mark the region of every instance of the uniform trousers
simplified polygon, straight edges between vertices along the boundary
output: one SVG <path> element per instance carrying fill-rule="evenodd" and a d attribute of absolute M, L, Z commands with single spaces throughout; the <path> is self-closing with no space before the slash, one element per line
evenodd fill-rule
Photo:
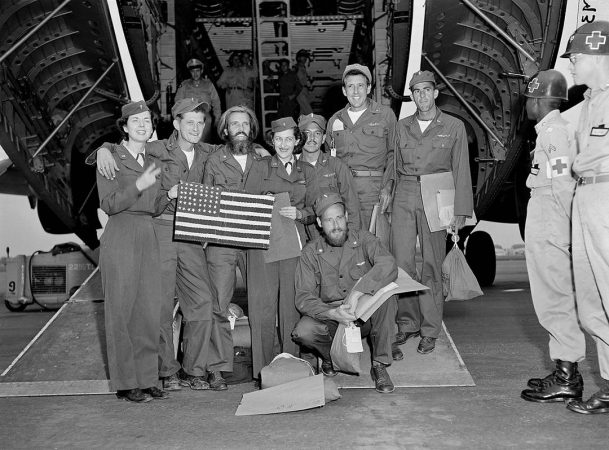
<path fill-rule="evenodd" d="M 205 252 L 201 244 L 176 241 L 173 240 L 173 222 L 169 220 L 155 219 L 155 223 L 161 252 L 162 280 L 162 311 L 159 359 L 159 373 L 162 378 L 177 373 L 180 367 L 174 356 L 173 333 L 172 329 L 174 300 L 177 297 L 184 320 L 183 339 L 183 354 L 182 367 L 187 374 L 195 376 L 205 376 L 210 357 L 210 340 L 213 325 L 212 312 L 214 297 L 209 279 L 209 274 Z"/>
<path fill-rule="evenodd" d="M 560 203 L 555 198 L 550 187 L 534 188 L 528 204 L 525 231 L 525 253 L 532 300 L 539 322 L 549 333 L 549 351 L 551 359 L 572 362 L 579 362 L 585 358 L 585 338 L 578 321 L 576 308 L 570 247 L 571 243 L 571 220 Z"/>
<path fill-rule="evenodd" d="M 298 346 L 291 338 L 291 333 L 300 317 L 295 305 L 295 272 L 299 258 L 292 258 L 280 261 L 268 263 L 264 263 L 264 250 L 248 250 L 247 268 L 248 304 L 248 311 L 251 330 L 253 367 L 253 373 L 256 378 L 259 374 L 261 369 L 270 363 L 275 355 L 274 348 L 278 337 L 282 351 L 298 357 Z M 277 332 L 277 322 L 279 326 L 279 336 Z"/>
<path fill-rule="evenodd" d="M 354 187 L 357 193 L 360 204 L 360 208 L 361 228 L 368 231 L 374 206 L 379 202 L 379 196 L 381 189 L 382 177 L 378 176 L 374 176 L 370 177 L 366 176 L 358 176 L 353 177 L 354 183 Z"/>
<path fill-rule="evenodd" d="M 607 197 L 609 193 L 609 183 L 599 183 L 589 185 L 577 186 L 573 205 L 572 220 L 572 251 L 577 308 L 581 326 L 595 341 L 597 350 L 600 372 L 603 379 L 609 380 L 609 224 L 609 210 L 607 206 Z"/>
<path fill-rule="evenodd" d="M 392 297 L 381 305 L 361 327 L 361 333 L 362 337 L 370 336 L 372 359 L 385 365 L 390 365 L 392 361 L 391 350 L 391 344 L 394 339 L 393 324 L 396 312 L 396 304 Z M 292 334 L 293 340 L 300 345 L 315 352 L 327 361 L 331 360 L 330 354 L 332 342 L 336 333 L 338 322 L 331 320 L 320 320 L 304 315 L 298 322 Z"/>
<path fill-rule="evenodd" d="M 425 214 L 421 194 L 421 185 L 418 181 L 401 179 L 396 186 L 393 203 L 391 231 L 391 240 L 392 252 L 399 267 L 414 279 L 418 279 L 415 258 L 416 244 L 418 235 L 423 261 L 420 278 L 420 282 L 431 289 L 422 292 L 418 296 L 410 294 L 400 296 L 398 300 L 398 310 L 396 320 L 400 331 L 409 332 L 420 331 L 421 336 L 436 338 L 441 333 L 444 301 L 442 288 L 441 267 L 446 254 L 446 231 L 431 232 Z"/>
<path fill-rule="evenodd" d="M 158 382 L 158 354 L 161 296 L 159 249 L 152 219 L 150 215 L 138 215 L 124 212 L 110 216 L 101 239 L 100 260 L 100 270 L 105 302 L 105 327 L 109 373 L 112 387 L 117 390 L 154 387 Z"/>
<path fill-rule="evenodd" d="M 245 256 L 245 250 L 238 248 L 209 245 L 206 249 L 210 279 L 216 301 L 214 302 L 213 311 L 214 326 L 211 338 L 211 351 L 209 367 L 209 371 L 222 371 L 233 372 L 234 355 L 232 334 L 229 319 L 229 305 L 233 297 L 236 281 L 236 269 L 239 265 L 245 279 L 241 262 Z"/>

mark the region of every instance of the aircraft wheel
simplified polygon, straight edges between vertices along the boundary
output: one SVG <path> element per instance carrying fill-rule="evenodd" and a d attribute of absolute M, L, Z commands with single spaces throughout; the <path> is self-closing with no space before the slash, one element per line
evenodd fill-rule
<path fill-rule="evenodd" d="M 477 231 L 470 234 L 466 246 L 466 250 L 465 254 L 467 262 L 475 275 L 481 287 L 491 286 L 494 281 L 496 273 L 496 259 L 493 240 L 489 234 L 483 231 Z"/>
<path fill-rule="evenodd" d="M 15 305 L 11 303 L 7 300 L 4 301 L 4 302 L 7 309 L 12 312 L 19 312 L 23 311 L 26 307 L 27 305 L 21 303 L 17 305 Z"/>

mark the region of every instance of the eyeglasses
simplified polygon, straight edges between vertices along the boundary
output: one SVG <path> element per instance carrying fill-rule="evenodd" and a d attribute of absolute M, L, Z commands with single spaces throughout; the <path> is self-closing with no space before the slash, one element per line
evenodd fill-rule
<path fill-rule="evenodd" d="M 324 134 L 320 131 L 313 131 L 305 130 L 303 133 L 309 138 L 311 137 L 318 138 L 318 139 L 322 137 L 323 135 Z"/>
<path fill-rule="evenodd" d="M 273 138 L 273 143 L 276 145 L 280 145 L 284 143 L 289 144 L 287 145 L 292 145 L 295 143 L 295 139 L 293 136 L 289 136 L 284 138 L 277 136 Z"/>

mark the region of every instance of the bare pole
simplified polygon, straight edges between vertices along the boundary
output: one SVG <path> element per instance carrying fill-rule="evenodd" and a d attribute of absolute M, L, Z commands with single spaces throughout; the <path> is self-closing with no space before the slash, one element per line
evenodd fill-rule
<path fill-rule="evenodd" d="M 0 56 L 0 64 L 11 54 L 41 28 L 59 12 L 62 8 L 68 4 L 72 0 L 63 0 L 65 1 L 61 4 L 47 16 L 47 17 L 16 43 L 11 46 L 7 52 Z"/>
<path fill-rule="evenodd" d="M 482 10 L 475 5 L 469 0 L 460 0 L 465 4 L 473 10 L 486 24 L 497 32 L 501 36 L 526 57 L 534 63 L 536 63 L 535 58 L 530 54 L 519 44 L 486 15 Z"/>
<path fill-rule="evenodd" d="M 115 65 L 117 61 L 113 61 L 103 73 L 89 89 L 79 101 L 66 116 L 62 121 L 51 133 L 39 147 L 36 151 L 32 156 L 31 159 L 37 156 L 40 152 L 50 141 L 58 132 L 62 127 L 76 111 L 94 90 L 97 86 L 106 76 L 109 72 Z"/>
<path fill-rule="evenodd" d="M 497 136 L 488 126 L 484 121 L 468 102 L 463 97 L 456 89 L 452 84 L 440 71 L 427 56 L 425 53 L 423 56 L 426 61 L 446 85 L 459 101 L 478 122 L 492 138 L 496 140 L 498 144 L 505 148 L 505 146 Z"/>

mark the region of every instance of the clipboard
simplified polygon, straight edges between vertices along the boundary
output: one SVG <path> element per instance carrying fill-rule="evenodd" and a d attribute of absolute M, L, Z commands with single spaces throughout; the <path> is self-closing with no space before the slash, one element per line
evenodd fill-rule
<path fill-rule="evenodd" d="M 447 230 L 454 213 L 454 204 L 455 190 L 452 172 L 442 172 L 440 173 L 421 175 L 421 192 L 423 205 L 426 218 L 431 232 Z M 472 217 L 466 219 L 465 226 L 476 225 L 477 220 L 473 212 Z"/>

